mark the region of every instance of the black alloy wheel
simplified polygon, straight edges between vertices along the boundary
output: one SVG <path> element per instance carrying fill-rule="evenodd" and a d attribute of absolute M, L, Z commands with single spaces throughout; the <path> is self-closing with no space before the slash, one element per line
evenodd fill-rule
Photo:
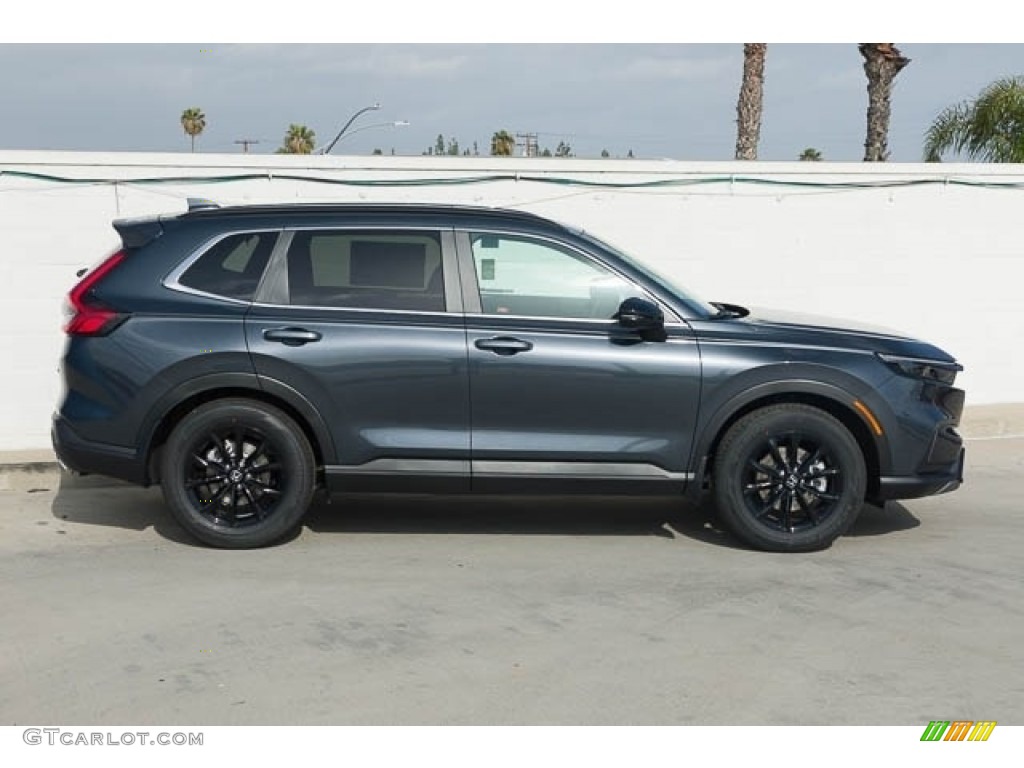
<path fill-rule="evenodd" d="M 177 520 L 193 535 L 207 544 L 227 548 L 247 548 L 263 546 L 279 540 L 297 527 L 310 504 L 315 485 L 314 454 L 303 432 L 288 415 L 273 406 L 253 401 L 234 398 L 203 404 L 184 417 L 172 433 L 164 449 L 161 465 L 161 484 L 167 504 Z"/>
<path fill-rule="evenodd" d="M 824 410 L 801 404 L 780 404 L 759 409 L 739 419 L 723 437 L 715 458 L 713 477 L 715 499 L 721 517 L 735 535 L 751 546 L 772 551 L 809 551 L 827 547 L 851 525 L 863 506 L 866 486 L 866 471 L 863 453 L 856 439 L 842 423 Z"/>
<path fill-rule="evenodd" d="M 748 514 L 776 531 L 792 533 L 823 524 L 835 511 L 841 499 L 844 478 L 841 466 L 831 453 L 831 449 L 820 441 L 795 431 L 779 436 L 766 436 L 748 455 L 743 478 L 743 490 Z"/>
<path fill-rule="evenodd" d="M 235 427 L 221 435 L 214 430 L 196 440 L 189 452 L 191 461 L 185 472 L 185 488 L 189 490 L 196 510 L 216 526 L 239 527 L 261 523 L 275 512 L 287 482 L 281 462 L 276 458 L 277 449 L 263 432 L 253 427 Z"/>

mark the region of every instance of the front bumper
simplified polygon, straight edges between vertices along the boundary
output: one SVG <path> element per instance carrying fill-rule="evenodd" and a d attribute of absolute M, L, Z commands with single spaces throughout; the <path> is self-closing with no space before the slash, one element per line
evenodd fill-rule
<path fill-rule="evenodd" d="M 888 500 L 917 498 L 945 493 L 955 490 L 962 484 L 965 459 L 965 449 L 960 447 L 958 456 L 949 471 L 920 473 L 912 476 L 884 476 L 879 478 L 879 492 L 872 501 L 883 502 Z"/>

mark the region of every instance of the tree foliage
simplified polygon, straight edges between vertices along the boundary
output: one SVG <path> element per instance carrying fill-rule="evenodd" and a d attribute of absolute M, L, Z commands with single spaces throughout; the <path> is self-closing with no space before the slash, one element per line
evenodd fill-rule
<path fill-rule="evenodd" d="M 493 156 L 512 156 L 515 149 L 515 138 L 506 130 L 500 130 L 493 134 L 491 142 L 490 154 Z"/>
<path fill-rule="evenodd" d="M 799 161 L 809 161 L 814 162 L 821 161 L 823 157 L 821 152 L 815 148 L 809 147 L 803 150 L 799 156 Z"/>
<path fill-rule="evenodd" d="M 929 162 L 940 162 L 944 153 L 962 154 L 973 161 L 1024 163 L 1024 76 L 1001 78 L 986 86 L 973 101 L 969 100 L 946 108 L 934 120 L 925 135 L 924 159 Z"/>
<path fill-rule="evenodd" d="M 206 120 L 205 115 L 200 108 L 196 107 L 184 109 L 180 119 L 181 124 L 186 134 L 190 137 L 191 143 L 191 151 L 194 152 L 195 142 L 195 138 L 202 133 L 206 126 Z"/>
<path fill-rule="evenodd" d="M 287 132 L 284 137 L 282 145 L 276 152 L 279 154 L 311 154 L 315 145 L 315 132 L 306 126 L 299 124 L 291 124 Z"/>

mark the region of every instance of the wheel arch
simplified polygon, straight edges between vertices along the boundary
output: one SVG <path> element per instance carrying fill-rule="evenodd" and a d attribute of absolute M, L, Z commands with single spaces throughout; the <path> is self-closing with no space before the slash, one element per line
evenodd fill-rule
<path fill-rule="evenodd" d="M 318 467 L 335 462 L 335 450 L 333 440 L 326 424 L 315 407 L 295 390 L 279 382 L 250 374 L 233 374 L 226 376 L 204 376 L 187 382 L 168 393 L 152 411 L 143 433 L 141 449 L 145 458 L 146 484 L 159 483 L 160 452 L 177 423 L 188 413 L 200 405 L 224 398 L 243 398 L 275 406 L 289 416 L 302 430 L 310 444 Z"/>
<path fill-rule="evenodd" d="M 697 471 L 695 487 L 698 491 L 707 487 L 714 463 L 714 458 L 723 437 L 737 421 L 752 412 L 771 405 L 786 403 L 796 403 L 816 407 L 838 419 L 855 438 L 864 457 L 867 476 L 867 498 L 877 497 L 882 466 L 888 466 L 888 445 L 884 438 L 874 435 L 871 427 L 862 415 L 852 405 L 857 399 L 841 388 L 820 382 L 802 381 L 798 382 L 777 382 L 752 388 L 733 398 L 715 412 L 702 431 L 695 453 Z"/>

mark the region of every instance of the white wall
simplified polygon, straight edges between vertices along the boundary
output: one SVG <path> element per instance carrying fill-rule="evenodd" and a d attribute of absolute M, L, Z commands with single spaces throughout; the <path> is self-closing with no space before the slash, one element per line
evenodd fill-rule
<path fill-rule="evenodd" d="M 959 382 L 968 390 L 968 404 L 1024 401 L 1024 355 L 1017 351 L 1024 334 L 1024 311 L 1020 302 L 1024 166 L 797 163 L 710 163 L 502 158 L 311 157 L 0 151 L 0 355 L 6 374 L 0 377 L 0 450 L 48 447 L 49 416 L 60 392 L 56 368 L 62 345 L 60 300 L 75 281 L 75 271 L 98 260 L 119 243 L 110 221 L 116 217 L 184 211 L 186 196 L 208 197 L 222 203 L 344 200 L 437 201 L 516 207 L 584 227 L 671 275 L 707 299 L 854 318 L 910 332 L 948 349 L 967 367 Z M 347 181 L 486 179 L 500 174 L 520 177 L 465 184 L 361 187 L 281 179 L 283 174 Z M 854 188 L 848 185 L 926 180 L 944 182 L 919 186 Z M 601 184 L 662 184 L 618 189 L 556 183 L 559 179 Z M 200 177 L 257 174 L 257 179 L 214 183 Z M 92 181 L 76 183 L 24 177 L 25 172 Z M 1003 185 L 1019 183 L 1022 189 L 958 186 L 963 181 Z M 153 184 L 139 179 L 178 177 L 180 182 Z"/>

